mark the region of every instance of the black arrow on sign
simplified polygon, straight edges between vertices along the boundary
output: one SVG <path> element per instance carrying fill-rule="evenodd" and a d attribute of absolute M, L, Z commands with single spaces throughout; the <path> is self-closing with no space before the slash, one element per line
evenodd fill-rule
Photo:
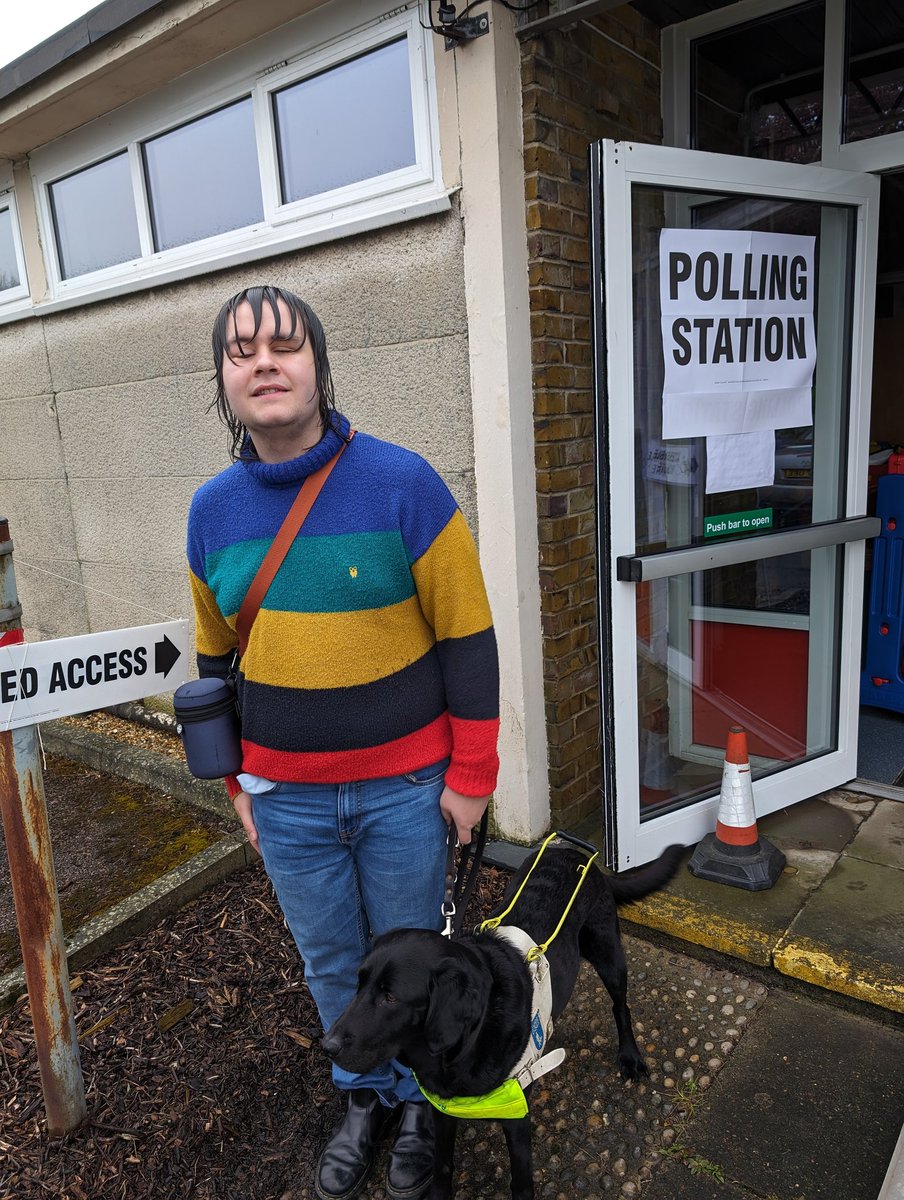
<path fill-rule="evenodd" d="M 166 676 L 181 656 L 181 652 L 166 634 L 163 639 L 155 644 L 154 651 L 154 665 L 155 673 Z"/>

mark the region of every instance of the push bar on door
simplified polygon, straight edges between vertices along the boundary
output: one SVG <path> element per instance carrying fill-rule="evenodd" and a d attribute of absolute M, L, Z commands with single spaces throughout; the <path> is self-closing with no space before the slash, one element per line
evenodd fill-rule
<path fill-rule="evenodd" d="M 798 529 L 790 529 L 744 538 L 725 539 L 716 543 L 638 555 L 620 555 L 616 562 L 617 580 L 625 582 L 639 582 L 735 564 L 756 559 L 768 558 L 840 544 L 873 538 L 881 532 L 881 521 L 879 517 L 861 516 L 814 524 Z"/>

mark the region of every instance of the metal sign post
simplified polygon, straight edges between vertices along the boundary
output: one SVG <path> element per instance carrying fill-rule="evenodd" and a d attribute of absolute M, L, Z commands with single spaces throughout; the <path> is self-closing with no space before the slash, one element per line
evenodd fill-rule
<path fill-rule="evenodd" d="M 86 1117 L 85 1093 L 72 1006 L 70 985 L 35 726 L 31 725 L 0 733 L 0 807 L 7 846 L 14 899 L 49 1132 L 56 1136 L 77 1127 Z M 3 636 L 21 630 L 21 609 L 18 602 L 12 563 L 12 548 L 7 521 L 0 518 L 0 641 L 10 641 Z"/>

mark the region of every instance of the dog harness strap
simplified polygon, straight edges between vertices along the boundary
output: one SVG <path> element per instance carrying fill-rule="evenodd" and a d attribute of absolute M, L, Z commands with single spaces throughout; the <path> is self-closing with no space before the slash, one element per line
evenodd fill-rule
<path fill-rule="evenodd" d="M 488 919 L 481 923 L 479 928 L 481 932 L 499 927 L 502 921 L 511 911 L 521 894 L 535 868 L 539 862 L 548 844 L 558 836 L 554 830 L 544 841 L 535 860 L 507 908 L 499 915 Z"/>
<path fill-rule="evenodd" d="M 586 878 L 588 870 L 599 852 L 597 852 L 584 864 L 578 868 L 580 878 L 556 928 L 547 940 L 530 953 L 545 954 L 549 946 L 558 934 Z M 532 960 L 529 953 L 528 961 Z"/>
<path fill-rule="evenodd" d="M 519 1072 L 537 1062 L 549 1041 L 553 1031 L 552 1012 L 552 983 L 549 963 L 545 955 L 539 954 L 531 958 L 531 952 L 537 950 L 536 942 L 523 930 L 514 926 L 501 926 L 495 931 L 497 936 L 509 942 L 524 956 L 530 973 L 533 989 L 530 1026 L 526 1045 L 511 1073 L 516 1078 Z"/>
<path fill-rule="evenodd" d="M 516 1077 L 510 1078 L 487 1094 L 480 1096 L 466 1096 L 442 1097 L 421 1087 L 422 1092 L 431 1105 L 444 1114 L 464 1119 L 517 1119 L 525 1116 L 529 1110 L 524 1090 L 530 1084 L 558 1066 L 563 1062 L 567 1054 L 563 1048 L 558 1048 L 529 1066 L 522 1068 Z"/>
<path fill-rule="evenodd" d="M 483 1096 L 466 1096 L 442 1097 L 421 1087 L 422 1092 L 431 1105 L 441 1113 L 463 1119 L 516 1119 L 524 1117 L 528 1111 L 527 1100 L 520 1084 L 514 1079 L 510 1079 Z"/>
<path fill-rule="evenodd" d="M 563 1062 L 566 1056 L 565 1048 L 559 1047 L 536 1061 L 536 1062 L 521 1069 L 515 1077 L 522 1088 L 526 1088 L 530 1084 L 557 1067 Z"/>
<path fill-rule="evenodd" d="M 540 945 L 533 945 L 527 956 L 529 962 L 545 953 L 559 932 L 586 878 L 588 870 L 599 853 L 597 850 L 585 863 L 577 868 L 580 878 L 556 927 L 548 939 Z M 479 927 L 480 932 L 499 928 L 504 917 L 508 915 L 511 911 L 550 842 L 561 836 L 557 831 L 553 831 L 544 841 L 534 861 L 512 900 L 504 912 L 481 923 Z"/>

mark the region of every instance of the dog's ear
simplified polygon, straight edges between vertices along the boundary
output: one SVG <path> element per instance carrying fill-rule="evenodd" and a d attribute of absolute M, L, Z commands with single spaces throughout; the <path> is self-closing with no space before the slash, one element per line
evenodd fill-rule
<path fill-rule="evenodd" d="M 442 1054 L 466 1040 L 480 1022 L 485 1010 L 484 998 L 476 980 L 456 963 L 449 962 L 441 965 L 432 977 L 427 1015 L 425 1020 L 424 1031 L 428 1050 L 434 1054 Z"/>

